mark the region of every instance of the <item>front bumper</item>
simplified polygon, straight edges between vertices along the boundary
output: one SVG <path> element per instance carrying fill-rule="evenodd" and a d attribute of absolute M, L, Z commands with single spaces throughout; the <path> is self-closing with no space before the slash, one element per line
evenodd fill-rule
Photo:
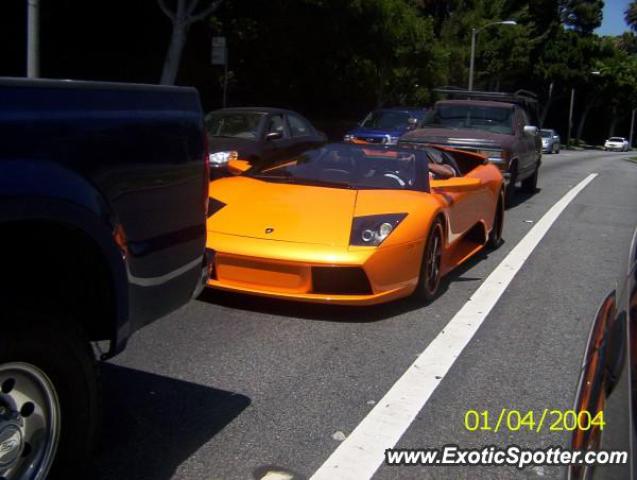
<path fill-rule="evenodd" d="M 372 305 L 386 302 L 410 295 L 417 285 L 423 245 L 419 243 L 382 248 L 364 247 L 333 247 L 315 244 L 304 244 L 258 239 L 211 233 L 207 247 L 215 252 L 213 272 L 207 283 L 208 287 L 222 290 L 280 299 L 329 304 L 350 305 Z M 352 273 L 357 273 L 348 280 L 342 279 Z M 321 273 L 329 272 L 327 282 Z"/>

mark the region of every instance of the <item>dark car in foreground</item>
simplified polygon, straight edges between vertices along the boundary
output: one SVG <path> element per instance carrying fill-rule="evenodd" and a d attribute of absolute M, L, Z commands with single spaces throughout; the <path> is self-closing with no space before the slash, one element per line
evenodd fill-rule
<path fill-rule="evenodd" d="M 348 132 L 344 137 L 344 142 L 378 143 L 376 144 L 396 145 L 400 136 L 410 130 L 412 130 L 422 121 L 427 110 L 423 108 L 407 107 L 395 107 L 372 110 L 356 128 Z"/>
<path fill-rule="evenodd" d="M 613 450 L 627 452 L 628 460 L 626 464 L 604 465 L 572 465 L 568 471 L 568 479 L 628 479 L 637 478 L 637 375 L 637 230 L 633 237 L 628 257 L 616 289 L 611 292 L 602 303 L 592 324 L 585 352 L 574 408 L 579 418 L 583 418 L 580 429 L 574 431 L 570 446 L 576 450 L 588 451 Z M 589 419 L 597 419 L 592 425 Z"/>
<path fill-rule="evenodd" d="M 289 156 L 294 156 L 307 149 L 322 145 L 327 142 L 327 137 L 312 126 L 310 122 L 298 113 L 283 109 L 259 107 L 238 107 L 215 110 L 206 115 L 205 122 L 209 145 L 211 174 L 215 177 L 224 174 L 229 162 L 236 160 L 245 162 L 245 168 L 261 162 L 271 162 Z"/>
<path fill-rule="evenodd" d="M 99 342 L 100 359 L 107 359 L 122 351 L 131 335 L 142 326 L 182 306 L 201 291 L 209 271 L 204 252 L 206 237 L 205 224 L 209 182 L 202 114 L 197 90 L 189 88 L 46 80 L 0 79 L 0 226 L 2 275 L 0 279 L 1 328 L 0 339 L 0 478 L 8 480 L 91 478 L 83 473 L 99 423 L 100 397 L 96 359 L 91 342 Z"/>
<path fill-rule="evenodd" d="M 552 154 L 559 154 L 561 146 L 561 140 L 559 134 L 555 130 L 551 129 L 541 129 L 540 132 L 542 144 L 542 152 Z"/>
<path fill-rule="evenodd" d="M 541 142 L 538 129 L 531 120 L 533 97 L 522 92 L 511 94 L 492 92 L 480 92 L 455 89 L 453 90 L 437 90 L 455 98 L 437 102 L 418 128 L 403 135 L 399 142 L 440 145 L 483 154 L 500 169 L 504 176 L 506 184 L 505 205 L 511 206 L 517 182 L 521 182 L 522 190 L 532 193 L 536 191 L 538 173 L 541 161 Z"/>

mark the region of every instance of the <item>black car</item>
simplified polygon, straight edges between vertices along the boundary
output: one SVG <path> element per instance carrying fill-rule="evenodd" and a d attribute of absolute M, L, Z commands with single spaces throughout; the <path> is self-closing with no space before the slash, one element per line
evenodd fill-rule
<path fill-rule="evenodd" d="M 326 135 L 315 129 L 309 121 L 296 112 L 275 108 L 247 107 L 239 107 L 214 110 L 205 116 L 205 125 L 208 135 L 211 176 L 217 176 L 225 170 L 229 161 L 237 159 L 247 161 L 251 165 L 263 162 L 270 162 L 294 156 L 307 149 L 322 145 L 327 141 Z"/>
<path fill-rule="evenodd" d="M 600 465 L 571 465 L 568 471 L 568 479 L 624 479 L 637 478 L 637 371 L 637 233 L 635 231 L 626 267 L 617 288 L 607 296 L 600 307 L 592 326 L 587 345 L 574 408 L 575 412 L 590 412 L 579 415 L 581 419 L 598 418 L 593 426 L 584 421 L 580 429 L 574 431 L 571 445 L 574 450 L 591 451 L 609 450 L 627 452 L 626 464 Z"/>

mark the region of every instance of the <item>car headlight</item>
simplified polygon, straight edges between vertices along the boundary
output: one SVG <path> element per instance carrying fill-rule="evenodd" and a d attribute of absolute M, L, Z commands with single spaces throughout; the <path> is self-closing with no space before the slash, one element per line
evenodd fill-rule
<path fill-rule="evenodd" d="M 479 153 L 486 156 L 491 163 L 498 165 L 506 165 L 507 153 L 502 150 L 483 150 L 478 152 Z"/>
<path fill-rule="evenodd" d="M 223 151 L 209 154 L 209 163 L 212 168 L 218 168 L 227 165 L 228 161 L 235 160 L 238 158 L 238 152 L 234 151 Z"/>
<path fill-rule="evenodd" d="M 353 219 L 350 238 L 350 245 L 355 246 L 379 246 L 395 229 L 399 224 L 407 215 L 406 213 L 400 213 L 398 214 L 387 214 L 366 216 L 356 217 Z"/>
<path fill-rule="evenodd" d="M 354 140 L 354 136 L 350 134 L 346 134 L 343 139 L 343 141 L 348 142 L 352 142 Z"/>
<path fill-rule="evenodd" d="M 383 138 L 383 139 L 382 143 L 386 145 L 397 145 L 399 138 L 400 137 L 396 136 L 385 135 Z"/>

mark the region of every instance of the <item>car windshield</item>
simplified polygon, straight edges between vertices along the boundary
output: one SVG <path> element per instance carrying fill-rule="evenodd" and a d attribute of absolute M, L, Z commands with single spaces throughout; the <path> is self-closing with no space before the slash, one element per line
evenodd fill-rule
<path fill-rule="evenodd" d="M 387 189 L 428 191 L 427 157 L 425 151 L 403 149 L 392 147 L 344 144 L 331 144 L 320 148 L 309 150 L 299 155 L 277 163 L 258 166 L 248 171 L 247 176 L 265 181 L 337 188 L 359 189 Z"/>
<path fill-rule="evenodd" d="M 361 124 L 361 127 L 376 130 L 383 130 L 400 128 L 408 125 L 409 118 L 415 117 L 410 112 L 395 111 L 377 110 L 368 114 Z"/>
<path fill-rule="evenodd" d="M 609 141 L 614 142 L 623 142 L 624 140 L 624 138 L 618 137 L 613 137 L 609 139 Z"/>
<path fill-rule="evenodd" d="M 550 130 L 541 130 L 541 136 L 544 138 L 549 138 L 553 136 L 553 132 Z"/>
<path fill-rule="evenodd" d="M 494 133 L 509 134 L 513 134 L 513 117 L 514 109 L 510 107 L 503 107 L 461 104 L 443 104 L 435 107 L 425 119 L 422 126 L 427 127 L 449 128 L 454 129 L 473 129 L 489 131 Z"/>
<path fill-rule="evenodd" d="M 259 124 L 264 114 L 255 112 L 212 112 L 206 116 L 205 121 L 206 130 L 211 137 L 226 137 L 250 139 L 257 140 Z"/>

